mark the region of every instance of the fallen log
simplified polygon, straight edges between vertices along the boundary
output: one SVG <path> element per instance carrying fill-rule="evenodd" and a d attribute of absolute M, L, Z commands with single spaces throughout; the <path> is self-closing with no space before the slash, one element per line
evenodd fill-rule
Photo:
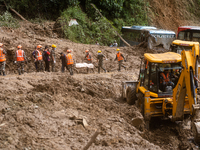
<path fill-rule="evenodd" d="M 87 144 L 83 149 L 83 150 L 87 150 L 92 144 L 95 140 L 99 133 L 97 130 L 93 135 L 90 140 Z"/>
<path fill-rule="evenodd" d="M 15 10 L 10 7 L 8 7 L 6 3 L 5 4 L 5 0 L 4 3 L 7 9 L 8 9 L 8 8 L 12 11 L 23 20 L 28 22 L 28 20 L 27 20 Z"/>

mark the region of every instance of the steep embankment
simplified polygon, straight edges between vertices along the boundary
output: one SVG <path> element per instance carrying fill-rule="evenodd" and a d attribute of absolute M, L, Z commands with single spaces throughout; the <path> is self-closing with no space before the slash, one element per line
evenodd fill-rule
<path fill-rule="evenodd" d="M 197 12 L 198 8 L 199 5 L 197 5 L 195 0 L 148 0 L 149 4 L 148 15 L 150 19 L 149 21 L 150 23 L 151 24 L 164 29 L 172 30 L 176 32 L 178 27 L 178 26 L 189 25 L 200 25 L 199 20 L 199 15 L 195 15 L 195 14 L 191 12 Z"/>

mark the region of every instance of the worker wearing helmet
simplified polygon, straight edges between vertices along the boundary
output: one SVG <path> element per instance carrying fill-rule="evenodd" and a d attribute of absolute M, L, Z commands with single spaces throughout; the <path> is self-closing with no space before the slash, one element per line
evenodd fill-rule
<path fill-rule="evenodd" d="M 22 72 L 23 75 L 24 71 L 24 63 L 26 60 L 27 62 L 26 57 L 24 50 L 22 50 L 22 46 L 20 45 L 17 46 L 18 49 L 15 54 L 15 58 L 17 63 L 18 72 L 20 76 Z"/>
<path fill-rule="evenodd" d="M 43 61 L 45 62 L 45 71 L 51 72 L 50 71 L 50 66 L 49 68 L 50 62 L 50 54 L 48 46 L 46 45 L 44 50 L 42 54 Z"/>
<path fill-rule="evenodd" d="M 35 53 L 35 61 L 37 64 L 37 71 L 40 72 L 38 71 L 43 71 L 43 64 L 42 51 L 42 45 L 38 45 L 36 50 Z"/>
<path fill-rule="evenodd" d="M 106 60 L 105 54 L 104 56 L 101 52 L 101 50 L 98 50 L 97 60 L 98 64 L 98 73 L 100 73 L 100 68 L 102 68 L 105 72 L 106 74 L 106 70 L 103 66 L 103 59 L 105 58 Z"/>
<path fill-rule="evenodd" d="M 52 47 L 51 54 L 51 60 L 52 68 L 52 72 L 55 72 L 56 56 L 55 52 L 56 50 L 56 45 L 54 44 L 50 47 Z"/>
<path fill-rule="evenodd" d="M 89 65 L 90 64 L 91 64 L 93 59 L 92 58 L 91 53 L 90 55 L 89 50 L 87 50 L 86 49 L 85 54 L 86 52 L 85 59 Z M 87 68 L 87 74 L 89 72 L 89 68 Z M 94 73 L 94 69 L 92 67 L 92 69 Z"/>
<path fill-rule="evenodd" d="M 65 69 L 65 67 L 68 71 L 67 65 L 67 61 L 66 54 L 64 54 L 63 52 L 59 54 L 62 55 L 60 57 L 62 64 L 61 68 L 61 72 L 64 73 Z"/>
<path fill-rule="evenodd" d="M 170 86 L 174 87 L 174 83 L 170 80 L 171 75 L 169 71 L 170 66 L 166 66 L 164 69 L 164 72 L 161 72 L 160 75 L 160 87 L 161 91 L 164 91 L 162 92 L 166 91 L 166 87 L 169 86 Z"/>
<path fill-rule="evenodd" d="M 1 76 L 3 72 L 3 76 L 5 76 L 5 70 L 6 60 L 6 56 L 7 52 L 3 49 L 3 45 L 4 44 L 0 43 L 0 74 Z"/>
<path fill-rule="evenodd" d="M 71 54 L 71 49 L 70 51 L 68 48 L 66 57 L 67 63 L 67 67 L 70 72 L 70 75 L 73 75 L 73 65 L 74 63 L 73 54 Z"/>
<path fill-rule="evenodd" d="M 86 53 L 85 58 L 87 61 L 87 63 L 92 63 L 92 57 L 90 53 L 89 54 L 89 50 L 86 50 L 85 53 Z"/>
<path fill-rule="evenodd" d="M 32 54 L 32 58 L 34 61 L 35 67 L 37 72 L 38 68 L 37 70 L 38 67 L 36 57 L 37 46 L 36 45 L 35 49 Z"/>
<path fill-rule="evenodd" d="M 124 56 L 120 51 L 120 49 L 115 50 L 117 51 L 116 57 L 114 61 L 118 60 L 118 63 L 119 67 L 118 71 L 121 71 L 121 66 L 125 68 L 126 70 L 126 66 L 123 65 L 123 59 L 126 63 L 126 60 Z"/>

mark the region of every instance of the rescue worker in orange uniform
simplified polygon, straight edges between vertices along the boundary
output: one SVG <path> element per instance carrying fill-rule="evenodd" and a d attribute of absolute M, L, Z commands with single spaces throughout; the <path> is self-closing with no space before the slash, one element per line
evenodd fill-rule
<path fill-rule="evenodd" d="M 71 50 L 67 50 L 66 61 L 67 59 L 67 67 L 70 73 L 70 75 L 73 75 L 73 66 L 74 62 L 73 58 L 73 54 L 71 54 Z"/>
<path fill-rule="evenodd" d="M 6 60 L 6 56 L 7 52 L 3 49 L 3 45 L 4 44 L 0 43 L 0 74 L 1 76 L 3 72 L 3 76 L 5 76 L 5 70 Z"/>
<path fill-rule="evenodd" d="M 42 54 L 41 49 L 42 51 L 42 46 L 40 45 L 38 45 L 36 50 L 35 53 L 35 58 L 36 56 L 35 60 L 37 64 L 37 71 L 40 72 L 38 71 L 43 71 L 43 61 Z"/>
<path fill-rule="evenodd" d="M 169 66 L 167 66 L 164 68 L 164 72 L 160 73 L 160 87 L 161 91 L 163 91 L 164 93 L 166 86 L 170 86 L 174 87 L 174 83 L 170 80 L 170 76 L 171 76 L 169 72 Z"/>
<path fill-rule="evenodd" d="M 89 54 L 89 50 L 86 50 L 85 53 L 86 53 L 85 57 L 85 61 L 86 60 L 88 64 L 91 64 L 93 59 L 90 53 Z M 89 68 L 87 68 L 87 74 L 89 72 Z M 94 73 L 94 69 L 92 67 L 92 69 Z"/>
<path fill-rule="evenodd" d="M 118 71 L 121 71 L 121 66 L 125 68 L 126 70 L 126 68 L 127 67 L 122 64 L 124 60 L 126 63 L 126 60 L 123 54 L 121 52 L 120 54 L 120 49 L 115 50 L 117 51 L 116 57 L 114 61 L 118 60 L 119 67 Z"/>
<path fill-rule="evenodd" d="M 85 53 L 86 53 L 85 58 L 87 61 L 87 63 L 92 63 L 92 57 L 90 53 L 89 54 L 89 50 L 86 50 Z"/>
<path fill-rule="evenodd" d="M 20 76 L 22 72 L 23 75 L 24 71 L 24 64 L 26 60 L 27 62 L 26 57 L 24 50 L 22 50 L 22 46 L 20 45 L 18 45 L 17 49 L 18 47 L 18 49 L 15 54 L 15 56 L 17 64 L 18 72 Z"/>

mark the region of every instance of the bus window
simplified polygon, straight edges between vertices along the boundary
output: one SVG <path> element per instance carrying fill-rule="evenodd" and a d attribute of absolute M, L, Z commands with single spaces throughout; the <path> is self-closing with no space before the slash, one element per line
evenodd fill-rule
<path fill-rule="evenodd" d="M 184 40 L 184 36 L 185 32 L 179 32 L 178 37 L 178 39 L 183 40 Z"/>
<path fill-rule="evenodd" d="M 195 41 L 200 42 L 200 33 L 194 33 L 193 31 L 193 36 L 192 41 Z"/>
<path fill-rule="evenodd" d="M 186 40 L 189 41 L 191 40 L 190 33 L 191 32 L 186 32 Z"/>

